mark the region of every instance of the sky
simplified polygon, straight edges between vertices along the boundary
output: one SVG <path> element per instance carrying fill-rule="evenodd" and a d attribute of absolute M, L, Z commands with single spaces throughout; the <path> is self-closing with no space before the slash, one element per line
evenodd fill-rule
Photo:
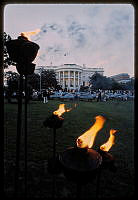
<path fill-rule="evenodd" d="M 72 63 L 83 66 L 83 64 L 87 67 L 93 68 L 98 67 L 104 67 L 104 75 L 108 77 L 114 75 L 121 73 L 128 73 L 130 77 L 134 77 L 134 17 L 135 11 L 133 5 L 129 4 L 7 4 L 4 9 L 4 31 L 12 37 L 12 39 L 17 39 L 21 32 L 27 32 L 39 29 L 39 32 L 34 35 L 30 36 L 32 42 L 37 43 L 40 47 L 38 54 L 34 62 L 36 66 L 57 65 Z"/>

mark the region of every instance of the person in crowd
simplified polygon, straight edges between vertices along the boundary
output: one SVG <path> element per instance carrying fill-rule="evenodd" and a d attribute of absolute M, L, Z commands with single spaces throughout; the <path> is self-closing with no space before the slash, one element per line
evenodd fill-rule
<path fill-rule="evenodd" d="M 100 101 L 101 103 L 101 91 L 98 92 L 97 102 Z"/>
<path fill-rule="evenodd" d="M 74 101 L 78 102 L 79 101 L 79 97 L 77 93 L 75 93 L 74 100 Z"/>
<path fill-rule="evenodd" d="M 45 89 L 43 92 L 43 103 L 47 103 L 48 102 L 47 95 L 47 91 Z"/>
<path fill-rule="evenodd" d="M 50 93 L 51 92 L 47 91 L 47 103 L 48 101 L 49 99 L 50 101 Z"/>
<path fill-rule="evenodd" d="M 40 92 L 38 92 L 38 100 L 41 101 L 43 100 L 42 95 L 42 93 Z"/>

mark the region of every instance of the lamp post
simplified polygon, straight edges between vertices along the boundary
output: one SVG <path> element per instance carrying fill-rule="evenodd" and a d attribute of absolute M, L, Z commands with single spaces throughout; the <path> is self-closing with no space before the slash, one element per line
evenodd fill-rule
<path fill-rule="evenodd" d="M 40 94 L 41 92 L 41 72 L 43 71 L 40 71 Z"/>
<path fill-rule="evenodd" d="M 41 70 L 40 75 L 40 94 L 41 92 L 41 77 L 42 73 L 41 75 L 42 71 Z"/>
<path fill-rule="evenodd" d="M 39 67 L 41 68 L 38 68 L 40 77 L 40 88 L 39 89 L 41 94 L 42 86 L 42 75 L 43 67 Z"/>

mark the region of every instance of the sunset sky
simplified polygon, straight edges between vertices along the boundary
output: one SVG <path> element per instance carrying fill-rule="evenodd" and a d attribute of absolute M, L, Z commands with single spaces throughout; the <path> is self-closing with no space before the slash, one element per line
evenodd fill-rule
<path fill-rule="evenodd" d="M 82 66 L 84 64 L 88 67 L 104 67 L 104 76 L 109 76 L 121 73 L 128 73 L 132 78 L 134 75 L 134 11 L 135 13 L 134 7 L 130 4 L 7 4 L 4 9 L 4 31 L 12 37 L 12 39 L 17 39 L 21 32 L 33 31 L 37 29 L 41 29 L 38 33 L 32 36 L 30 39 L 40 45 L 39 54 L 35 60 L 36 66 L 53 64 L 54 65 L 60 65 L 66 63 L 74 63 Z"/>

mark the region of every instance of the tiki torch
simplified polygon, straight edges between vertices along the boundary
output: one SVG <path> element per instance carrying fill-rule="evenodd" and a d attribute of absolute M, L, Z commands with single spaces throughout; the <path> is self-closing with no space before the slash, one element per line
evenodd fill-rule
<path fill-rule="evenodd" d="M 18 194 L 18 183 L 19 171 L 20 151 L 20 142 L 21 138 L 22 122 L 22 102 L 23 82 L 23 76 L 25 76 L 25 138 L 24 136 L 25 140 L 25 192 L 27 189 L 27 76 L 34 73 L 35 68 L 35 64 L 31 62 L 35 59 L 35 58 L 39 49 L 39 45 L 35 43 L 28 40 L 28 38 L 22 35 L 17 38 L 18 39 L 7 41 L 6 44 L 7 50 L 10 58 L 12 61 L 16 63 L 16 68 L 19 74 L 20 74 L 19 85 L 18 105 L 17 123 L 17 127 L 16 146 L 16 163 L 15 182 L 15 194 Z"/>

